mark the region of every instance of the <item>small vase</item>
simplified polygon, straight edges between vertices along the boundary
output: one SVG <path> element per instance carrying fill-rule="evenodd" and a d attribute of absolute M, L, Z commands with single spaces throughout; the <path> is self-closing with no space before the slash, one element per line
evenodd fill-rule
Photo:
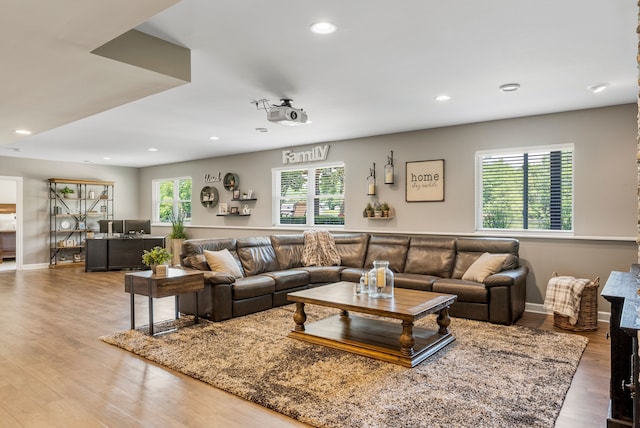
<path fill-rule="evenodd" d="M 157 266 L 157 264 L 154 264 L 150 265 L 153 275 L 154 274 L 156 274 L 158 264 Z"/>
<path fill-rule="evenodd" d="M 392 298 L 394 295 L 394 274 L 389 268 L 389 262 L 387 261 L 377 260 L 373 262 L 373 268 L 369 272 L 369 296 L 375 298 Z"/>

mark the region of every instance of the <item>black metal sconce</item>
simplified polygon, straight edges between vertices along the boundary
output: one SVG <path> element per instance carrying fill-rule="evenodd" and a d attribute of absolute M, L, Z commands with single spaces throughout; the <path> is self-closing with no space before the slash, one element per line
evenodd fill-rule
<path fill-rule="evenodd" d="M 384 183 L 387 184 L 394 184 L 394 174 L 393 155 L 393 151 L 391 151 L 389 156 L 387 156 L 387 163 L 384 168 Z"/>
<path fill-rule="evenodd" d="M 375 161 L 373 164 L 373 168 L 370 168 L 370 174 L 367 178 L 368 188 L 367 195 L 375 195 L 376 193 L 375 172 Z"/>

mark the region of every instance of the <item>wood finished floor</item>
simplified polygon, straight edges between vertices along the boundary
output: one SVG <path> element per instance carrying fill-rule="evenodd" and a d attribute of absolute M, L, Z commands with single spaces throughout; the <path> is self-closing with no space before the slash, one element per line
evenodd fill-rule
<path fill-rule="evenodd" d="M 301 427 L 305 425 L 176 372 L 164 368 L 99 340 L 99 336 L 129 328 L 129 295 L 124 293 L 123 272 L 87 273 L 76 268 L 0 272 L 0 309 L 3 315 L 0 327 L 0 427 L 261 427 Z M 596 333 L 581 333 L 590 339 L 564 403 L 556 426 L 566 428 L 604 427 L 606 423 L 610 359 L 608 341 L 604 338 L 609 324 L 602 324 Z M 552 317 L 526 313 L 518 324 L 538 328 L 554 330 Z M 172 318 L 174 299 L 155 300 L 156 320 Z M 145 324 L 148 316 L 146 297 L 136 296 L 136 320 Z"/>

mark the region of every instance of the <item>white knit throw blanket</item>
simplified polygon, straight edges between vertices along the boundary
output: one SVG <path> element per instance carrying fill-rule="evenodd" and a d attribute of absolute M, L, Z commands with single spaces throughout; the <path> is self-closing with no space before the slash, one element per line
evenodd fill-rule
<path fill-rule="evenodd" d="M 334 237 L 327 231 L 307 230 L 303 232 L 304 240 L 304 244 L 302 258 L 302 264 L 305 266 L 327 266 L 340 265 L 341 259 L 336 247 Z"/>
<path fill-rule="evenodd" d="M 551 310 L 560 315 L 567 316 L 571 325 L 575 325 L 578 319 L 580 307 L 581 297 L 584 287 L 590 283 L 590 279 L 577 279 L 571 276 L 557 276 L 551 278 L 547 286 L 544 309 Z"/>

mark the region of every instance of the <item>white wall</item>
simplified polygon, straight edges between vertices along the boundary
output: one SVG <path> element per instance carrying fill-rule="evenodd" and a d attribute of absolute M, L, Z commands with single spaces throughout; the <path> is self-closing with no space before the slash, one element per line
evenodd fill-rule
<path fill-rule="evenodd" d="M 635 239 L 637 222 L 636 163 L 637 105 L 626 105 L 441 128 L 342 141 L 331 142 L 327 162 L 344 161 L 346 185 L 345 230 L 391 233 L 474 235 L 475 228 L 475 152 L 481 150 L 567 143 L 575 144 L 575 237 L 571 239 L 555 239 L 521 236 L 521 256 L 531 270 L 528 280 L 527 301 L 539 304 L 543 302 L 546 284 L 553 271 L 585 277 L 599 276 L 604 284 L 611 270 L 626 270 L 637 260 Z M 191 175 L 194 185 L 193 226 L 190 231 L 192 237 L 247 236 L 283 232 L 272 228 L 271 208 L 271 168 L 282 167 L 282 150 L 272 150 L 263 152 L 194 161 L 140 169 L 140 215 L 151 216 L 151 179 Z M 201 188 L 208 184 L 218 188 L 222 202 L 230 202 L 231 196 L 219 183 L 204 183 L 205 174 L 218 175 L 233 171 L 240 176 L 240 189 L 253 189 L 257 200 L 251 217 L 216 217 L 216 208 L 204 208 L 197 200 Z M 445 202 L 405 203 L 404 162 L 445 158 Z M 376 161 L 380 200 L 389 202 L 396 209 L 396 217 L 388 221 L 366 220 L 361 213 L 369 198 L 366 194 L 366 179 L 372 162 Z M 397 178 L 395 185 L 382 185 L 382 167 L 390 150 L 394 150 Z M 608 303 L 601 298 L 600 310 L 608 311 Z M 292 148 L 299 151 L 312 146 Z M 154 228 L 157 233 L 164 229 Z"/>
<path fill-rule="evenodd" d="M 15 182 L 13 181 L 0 180 L 0 204 L 15 204 L 17 200 L 17 187 Z"/>

